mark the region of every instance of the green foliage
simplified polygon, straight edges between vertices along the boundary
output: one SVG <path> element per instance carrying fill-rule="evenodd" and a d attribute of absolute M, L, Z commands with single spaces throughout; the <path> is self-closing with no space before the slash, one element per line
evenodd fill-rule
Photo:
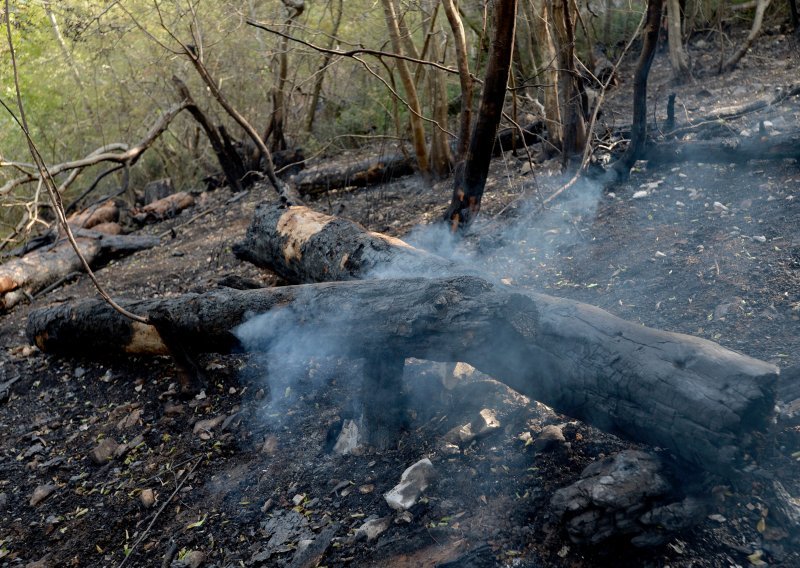
<path fill-rule="evenodd" d="M 15 45 L 22 95 L 33 136 L 50 165 L 82 157 L 107 143 L 118 142 L 132 145 L 140 141 L 160 114 L 178 99 L 170 78 L 175 74 L 185 81 L 197 102 L 215 123 L 224 124 L 236 138 L 245 136 L 215 102 L 181 50 L 179 42 L 201 46 L 205 63 L 226 97 L 260 132 L 269 122 L 282 39 L 276 35 L 245 24 L 249 17 L 321 47 L 328 44 L 336 1 L 306 0 L 306 10 L 290 29 L 286 29 L 287 13 L 281 1 L 237 0 L 124 0 L 69 0 L 51 1 L 19 0 L 12 3 L 10 18 Z M 288 42 L 289 73 L 286 88 L 285 128 L 291 144 L 305 147 L 310 154 L 332 142 L 339 146 L 368 143 L 364 138 L 347 138 L 346 134 L 406 136 L 407 110 L 375 75 L 390 83 L 394 60 L 363 55 L 364 64 L 347 58 L 334 58 L 327 68 L 312 136 L 305 132 L 311 94 L 324 55 L 302 44 Z M 199 178 L 219 168 L 204 136 L 196 137 L 197 125 L 188 115 L 180 115 L 131 172 L 131 187 L 137 189 L 154 177 L 170 176 L 178 188 L 197 186 Z M 343 20 L 333 49 L 346 50 L 358 46 L 391 51 L 380 1 L 345 0 Z M 594 37 L 612 45 L 629 37 L 640 19 L 644 1 L 592 2 L 594 14 L 610 9 L 607 20 L 583 12 Z M 19 220 L 37 188 L 31 183 L 8 195 L 0 195 L 0 241 Z M 10 116 L 3 111 L 0 115 L 0 159 L 29 162 L 25 140 Z M 400 3 L 410 35 L 419 50 L 426 40 L 426 14 L 437 3 L 433 0 Z M 483 2 L 463 1 L 472 67 L 483 27 Z M 0 95 L 6 103 L 16 107 L 9 49 L 4 40 L 0 42 Z M 445 15 L 440 10 L 433 38 L 445 53 L 442 63 L 456 66 Z M 699 15 L 692 21 L 705 22 L 722 0 L 688 0 L 686 10 Z M 104 165 L 83 172 L 64 197 L 67 202 L 88 186 Z M 432 115 L 427 80 L 418 82 L 425 116 Z M 448 99 L 455 100 L 460 90 L 457 76 L 447 74 Z M 0 185 L 19 174 L 18 170 L 0 167 Z M 110 176 L 95 195 L 107 194 L 120 180 Z M 59 29 L 60 38 L 47 11 L 48 4 Z M 395 106 L 399 117 L 400 133 L 395 130 Z M 578 41 L 587 46 L 583 32 L 577 32 Z"/>

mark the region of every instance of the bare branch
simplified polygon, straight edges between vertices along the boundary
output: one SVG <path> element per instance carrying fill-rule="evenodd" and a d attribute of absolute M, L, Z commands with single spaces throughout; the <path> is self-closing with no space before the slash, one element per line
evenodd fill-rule
<path fill-rule="evenodd" d="M 186 101 L 174 105 L 164 112 L 154 124 L 143 139 L 132 148 L 123 143 L 113 143 L 100 147 L 82 159 L 61 163 L 47 169 L 48 176 L 53 177 L 70 170 L 80 169 L 106 161 L 131 165 L 135 164 L 141 156 L 150 146 L 167 128 L 176 115 L 187 107 Z M 10 180 L 0 188 L 0 195 L 6 194 L 16 187 L 39 180 L 41 176 L 41 172 L 29 174 Z M 0 167 L 6 164 L 0 161 Z M 115 150 L 122 150 L 122 152 L 115 152 Z"/>
<path fill-rule="evenodd" d="M 325 48 L 311 43 L 299 38 L 290 35 L 253 20 L 247 18 L 246 23 L 252 26 L 269 32 L 284 38 L 306 46 L 321 53 L 346 57 L 353 57 L 361 54 L 398 59 L 417 64 L 429 66 L 439 69 L 448 73 L 458 75 L 459 71 L 450 67 L 431 61 L 389 52 L 364 48 L 360 48 L 343 51 Z M 473 75 L 473 80 L 477 79 Z"/>
<path fill-rule="evenodd" d="M 22 100 L 15 52 L 11 30 L 10 18 L 6 18 L 6 27 L 8 44 L 11 57 L 15 89 L 20 118 L 17 122 L 21 128 L 28 144 L 30 152 L 39 172 L 39 178 L 44 184 L 49 194 L 58 219 L 71 245 L 87 274 L 92 281 L 101 297 L 116 311 L 127 318 L 140 323 L 148 323 L 147 318 L 135 314 L 127 310 L 115 302 L 100 284 L 80 249 L 67 220 L 60 194 L 50 173 L 30 134 Z M 9 0 L 5 0 L 5 13 L 10 15 Z M 10 111 L 3 101 L 2 105 Z"/>

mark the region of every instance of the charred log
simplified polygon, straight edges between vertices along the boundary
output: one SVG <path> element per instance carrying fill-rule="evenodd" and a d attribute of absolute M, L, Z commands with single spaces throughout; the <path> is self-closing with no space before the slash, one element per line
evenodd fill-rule
<path fill-rule="evenodd" d="M 82 229 L 91 229 L 96 232 L 112 235 L 122 234 L 122 229 L 119 224 L 120 214 L 119 206 L 112 200 L 107 200 L 87 208 L 80 212 L 74 213 L 67 218 L 68 222 L 74 233 Z M 5 257 L 21 257 L 45 246 L 50 245 L 65 234 L 61 227 L 57 226 L 44 233 L 30 239 L 25 243 L 3 255 Z"/>
<path fill-rule="evenodd" d="M 298 191 L 303 195 L 317 195 L 331 190 L 352 187 L 360 187 L 387 182 L 392 179 L 412 174 L 415 168 L 416 159 L 402 154 L 389 155 L 376 159 L 369 159 L 356 162 L 345 167 L 334 167 L 313 169 L 304 171 L 294 178 L 294 183 Z"/>
<path fill-rule="evenodd" d="M 258 208 L 244 242 L 234 247 L 239 256 L 259 266 L 272 270 L 290 282 L 304 282 L 353 279 L 371 276 L 425 275 L 441 276 L 468 271 L 464 267 L 412 247 L 397 239 L 369 232 L 352 222 L 320 214 L 303 207 L 284 209 L 264 205 Z M 545 350 L 549 353 L 562 352 L 564 359 L 555 361 L 550 372 L 564 376 L 584 373 L 596 373 L 599 392 L 605 391 L 606 400 L 599 409 L 583 394 L 589 385 L 577 386 L 576 400 L 586 397 L 584 409 L 559 407 L 561 411 L 612 431 L 622 432 L 606 420 L 605 414 L 619 411 L 636 413 L 638 403 L 630 405 L 609 390 L 605 381 L 619 369 L 628 368 L 631 363 L 626 349 L 616 344 L 621 336 L 613 329 L 620 320 L 598 309 L 583 304 L 536 295 L 540 307 L 546 305 L 552 317 L 552 335 Z M 699 361 L 679 360 L 657 362 L 664 354 L 654 353 L 649 365 L 662 368 L 657 374 L 671 374 L 670 380 L 693 382 L 689 377 L 679 378 L 689 366 L 698 369 L 705 367 Z M 609 354 L 604 369 L 585 370 L 584 365 L 593 366 L 591 353 L 594 345 L 602 345 L 600 351 Z M 679 353 L 683 348 L 676 346 L 686 340 L 687 354 L 694 349 L 690 345 L 700 342 L 723 353 L 733 354 L 715 344 L 680 334 L 675 347 Z M 721 388 L 726 382 L 725 376 L 739 375 L 731 368 L 713 379 L 708 376 L 696 384 L 714 384 L 714 389 Z M 766 416 L 772 412 L 768 399 L 774 396 L 772 385 L 758 413 Z M 639 379 L 616 377 L 626 383 L 647 385 L 656 375 L 651 373 L 641 384 Z M 584 315 L 584 311 L 596 315 L 598 320 L 590 324 Z M 627 336 L 635 343 L 648 344 L 649 340 Z M 643 334 L 662 333 L 636 326 Z M 667 422 L 682 421 L 677 414 Z M 469 362 L 467 353 L 457 360 Z M 640 419 L 643 428 L 648 420 L 642 415 Z M 624 436 L 631 437 L 632 432 L 624 432 Z"/>
<path fill-rule="evenodd" d="M 234 245 L 233 252 L 239 258 L 263 268 L 268 268 L 291 283 L 306 283 L 360 279 L 368 276 L 399 277 L 410 275 L 449 275 L 466 272 L 464 268 L 440 257 L 412 247 L 400 240 L 383 234 L 370 232 L 353 221 L 327 215 L 302 206 L 284 208 L 268 204 L 258 206 L 244 240 Z"/>
<path fill-rule="evenodd" d="M 538 120 L 521 127 L 522 133 L 517 127 L 507 128 L 502 130 L 498 133 L 492 153 L 493 156 L 498 156 L 507 151 L 525 146 L 529 146 L 541 140 L 543 136 L 544 128 L 544 121 Z"/>
<path fill-rule="evenodd" d="M 68 241 L 62 241 L 51 248 L 37 250 L 20 258 L 12 260 L 0 266 L 0 311 L 6 311 L 69 274 L 82 271 L 82 265 Z M 112 235 L 86 230 L 80 230 L 74 232 L 81 252 L 92 267 L 100 266 L 112 259 L 131 254 L 157 245 L 159 241 L 158 237 Z"/>
<path fill-rule="evenodd" d="M 192 194 L 187 192 L 178 192 L 153 202 L 137 210 L 133 210 L 133 219 L 138 223 L 142 224 L 160 221 L 174 217 L 187 208 L 195 204 L 195 200 Z"/>
<path fill-rule="evenodd" d="M 444 279 L 371 280 L 241 291 L 226 289 L 204 294 L 129 303 L 125 307 L 147 316 L 152 326 L 126 320 L 102 301 L 91 300 L 34 311 L 28 320 L 27 335 L 42 351 L 72 355 L 106 353 L 166 354 L 171 351 L 158 329 L 163 324 L 193 350 L 218 352 L 238 349 L 244 337 L 250 349 L 268 349 L 285 331 L 257 323 L 235 330 L 252 315 L 281 309 L 282 319 L 310 338 L 306 345 L 322 354 L 390 360 L 408 357 L 445 361 L 465 361 L 524 394 L 566 414 L 622 436 L 666 448 L 690 464 L 726 474 L 741 464 L 744 455 L 756 452 L 756 434 L 766 428 L 772 417 L 777 368 L 698 338 L 648 329 L 584 304 L 496 286 L 478 278 L 466 276 Z"/>
<path fill-rule="evenodd" d="M 660 144 L 652 145 L 646 150 L 642 158 L 648 160 L 650 164 L 659 165 L 681 162 L 732 163 L 744 163 L 751 160 L 772 160 L 791 159 L 800 160 L 800 130 L 790 133 L 749 138 L 737 138 L 725 140 L 683 141 L 679 143 Z"/>
<path fill-rule="evenodd" d="M 113 200 L 110 200 L 89 208 L 81 212 L 71 215 L 67 220 L 73 229 L 92 229 L 96 226 L 107 223 L 114 223 L 119 221 L 120 213 L 119 208 Z"/>

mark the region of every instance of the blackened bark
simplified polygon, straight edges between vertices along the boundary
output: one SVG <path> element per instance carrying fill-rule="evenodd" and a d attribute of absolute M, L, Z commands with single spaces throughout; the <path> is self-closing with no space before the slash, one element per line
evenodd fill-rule
<path fill-rule="evenodd" d="M 296 176 L 293 181 L 298 192 L 302 195 L 318 195 L 331 190 L 352 187 L 360 187 L 387 182 L 392 179 L 412 174 L 417 163 L 416 159 L 402 154 L 397 154 L 374 158 L 370 158 L 349 164 L 344 167 L 338 166 L 309 169 Z"/>
<path fill-rule="evenodd" d="M 407 402 L 402 386 L 402 381 L 405 359 L 401 356 L 387 357 L 379 353 L 379 355 L 366 358 L 364 366 L 364 381 L 362 386 L 361 399 L 363 405 L 362 418 L 367 437 L 366 442 L 371 446 L 381 449 L 388 449 L 397 445 L 402 428 L 407 427 Z"/>
<path fill-rule="evenodd" d="M 629 176 L 631 167 L 643 154 L 646 146 L 647 134 L 647 83 L 650 69 L 656 50 L 661 21 L 664 0 L 648 0 L 646 21 L 643 33 L 643 41 L 641 54 L 634 75 L 634 94 L 633 119 L 630 143 L 624 155 L 614 165 L 612 170 L 618 180 L 626 180 Z"/>
<path fill-rule="evenodd" d="M 480 211 L 481 201 L 486 181 L 496 134 L 502 113 L 513 50 L 517 0 L 498 0 L 495 5 L 495 28 L 490 57 L 488 62 L 477 122 L 474 128 L 465 160 L 456 169 L 452 201 L 445 213 L 444 220 L 450 224 L 453 230 L 466 227 Z"/>
<path fill-rule="evenodd" d="M 401 240 L 383 234 L 370 232 L 363 227 L 349 220 L 324 214 L 302 206 L 285 208 L 266 203 L 258 206 L 244 240 L 234 245 L 234 252 L 238 258 L 271 270 L 291 283 L 352 280 L 370 276 L 397 277 L 410 275 L 433 276 L 466 272 L 465 268 L 437 256 L 409 246 Z"/>
<path fill-rule="evenodd" d="M 280 309 L 285 325 L 304 337 L 304 345 L 322 355 L 384 360 L 387 366 L 368 364 L 373 380 L 385 378 L 394 389 L 403 357 L 445 361 L 464 361 L 524 394 L 570 416 L 626 438 L 666 448 L 691 465 L 726 474 L 740 467 L 746 455 L 756 455 L 759 435 L 773 420 L 777 368 L 698 338 L 650 329 L 581 303 L 513 289 L 468 276 L 435 279 L 420 278 L 342 282 L 252 290 L 225 290 L 129 303 L 125 306 L 147 317 L 155 326 L 129 321 L 98 299 L 37 310 L 29 316 L 27 337 L 45 352 L 92 356 L 115 353 L 169 353 L 169 343 L 157 331 L 164 325 L 194 351 L 227 351 L 241 345 L 234 329 L 253 315 Z M 266 327 L 248 334 L 247 347 L 254 350 L 271 349 L 284 331 Z"/>

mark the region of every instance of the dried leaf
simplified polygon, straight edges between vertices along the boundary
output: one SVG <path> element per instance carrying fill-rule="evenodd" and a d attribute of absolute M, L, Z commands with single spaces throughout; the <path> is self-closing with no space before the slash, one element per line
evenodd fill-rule
<path fill-rule="evenodd" d="M 202 527 L 207 519 L 207 515 L 204 515 L 203 518 L 197 521 L 186 526 L 186 530 L 196 528 Z"/>

